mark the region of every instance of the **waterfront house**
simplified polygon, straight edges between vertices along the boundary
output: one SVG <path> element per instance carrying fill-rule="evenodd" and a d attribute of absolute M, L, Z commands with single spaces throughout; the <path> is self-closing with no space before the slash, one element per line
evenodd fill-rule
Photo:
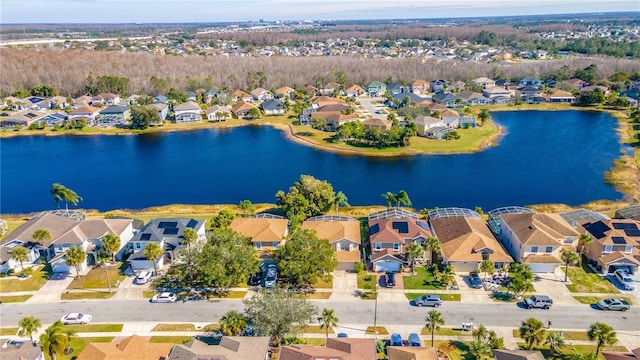
<path fill-rule="evenodd" d="M 610 91 L 608 87 L 598 85 L 596 86 L 587 86 L 580 89 L 580 95 L 583 96 L 594 91 L 594 90 L 599 89 L 604 95 L 606 99 L 610 94 Z"/>
<path fill-rule="evenodd" d="M 284 108 L 284 103 L 279 99 L 271 99 L 264 101 L 261 105 L 262 110 L 263 110 L 265 114 L 266 115 L 281 115 L 286 113 L 285 106 Z"/>
<path fill-rule="evenodd" d="M 459 99 L 455 94 L 441 92 L 436 94 L 432 97 L 432 101 L 438 103 L 443 104 L 448 108 L 456 107 L 457 105 L 457 101 L 459 101 Z"/>
<path fill-rule="evenodd" d="M 584 221 L 579 224 L 578 230 L 584 230 L 587 234 L 593 238 L 592 242 L 584 246 L 584 254 L 590 260 L 605 274 L 612 272 L 618 268 L 629 270 L 631 274 L 635 273 L 640 265 L 640 221 L 629 219 L 614 219 L 612 220 Z"/>
<path fill-rule="evenodd" d="M 205 359 L 218 360 L 266 360 L 270 359 L 270 342 L 271 338 L 267 336 L 223 336 L 219 341 L 209 342 L 206 343 L 197 339 L 194 339 L 184 344 L 179 344 L 174 346 L 167 360 L 201 360 Z"/>
<path fill-rule="evenodd" d="M 386 84 L 380 81 L 372 81 L 365 86 L 366 92 L 371 96 L 383 96 L 386 92 L 387 91 Z"/>
<path fill-rule="evenodd" d="M 237 218 L 233 220 L 230 226 L 233 230 L 246 237 L 250 238 L 253 248 L 257 251 L 269 251 L 276 250 L 280 245 L 284 244 L 286 236 L 289 234 L 289 220 L 280 216 L 268 214 L 259 214 L 252 217 L 246 218 Z"/>
<path fill-rule="evenodd" d="M 96 118 L 100 115 L 100 109 L 92 106 L 86 105 L 88 106 L 83 106 L 76 109 L 71 112 L 68 116 L 69 120 L 75 120 L 79 119 L 84 118 L 88 126 L 92 126 L 95 122 Z"/>
<path fill-rule="evenodd" d="M 130 117 L 130 111 L 128 107 L 119 105 L 109 105 L 100 111 L 100 117 L 95 120 L 94 125 L 97 126 L 110 127 L 119 126 L 123 126 L 129 121 Z"/>
<path fill-rule="evenodd" d="M 150 338 L 133 335 L 125 338 L 117 342 L 89 342 L 79 355 L 74 359 L 79 360 L 124 360 L 128 359 L 145 360 L 151 360 L 166 359 L 174 345 L 173 343 L 150 342 Z"/>
<path fill-rule="evenodd" d="M 0 128 L 7 129 L 25 128 L 29 127 L 32 123 L 37 122 L 45 116 L 46 116 L 46 113 L 32 110 L 24 110 L 17 113 L 13 114 L 6 118 L 0 120 Z"/>
<path fill-rule="evenodd" d="M 159 102 L 155 102 L 157 103 L 150 104 L 146 106 L 148 108 L 157 111 L 160 121 L 160 126 L 164 120 L 165 121 L 168 115 L 169 109 L 167 104 Z"/>
<path fill-rule="evenodd" d="M 307 219 L 303 222 L 301 228 L 315 231 L 319 239 L 328 241 L 336 253 L 338 260 L 337 270 L 345 270 L 354 271 L 354 263 L 361 261 L 360 252 L 361 239 L 360 228 L 360 223 L 357 219 L 341 216 L 318 216 Z"/>
<path fill-rule="evenodd" d="M 338 127 L 348 122 L 358 121 L 357 114 L 350 114 L 334 113 L 325 117 L 325 131 L 337 131 Z"/>
<path fill-rule="evenodd" d="M 487 98 L 481 94 L 476 92 L 467 90 L 468 91 L 463 91 L 458 94 L 458 98 L 459 98 L 470 106 L 487 105 L 491 103 L 491 100 Z"/>
<path fill-rule="evenodd" d="M 208 108 L 205 112 L 206 117 L 208 121 L 220 121 L 225 120 L 232 117 L 231 107 L 218 105 L 213 105 Z"/>
<path fill-rule="evenodd" d="M 388 120 L 384 119 L 374 118 L 369 118 L 371 119 L 367 119 L 362 122 L 366 130 L 367 129 L 378 128 L 382 130 L 390 130 L 392 126 L 392 122 Z"/>
<path fill-rule="evenodd" d="M 327 338 L 325 346 L 309 345 L 291 345 L 281 347 L 278 359 L 281 360 L 345 360 L 367 360 L 376 359 L 376 339 L 340 338 Z"/>
<path fill-rule="evenodd" d="M 564 82 L 566 85 L 574 89 L 580 90 L 581 89 L 584 87 L 589 86 L 589 83 L 580 79 L 576 78 L 572 78 L 565 81 Z"/>
<path fill-rule="evenodd" d="M 430 116 L 421 115 L 416 117 L 413 121 L 417 126 L 417 135 L 422 136 L 426 136 L 429 129 L 439 127 L 444 127 L 445 125 L 444 120 Z"/>
<path fill-rule="evenodd" d="M 201 115 L 201 110 L 200 105 L 193 101 L 189 101 L 178 105 L 175 105 L 173 109 L 176 123 L 193 122 L 198 122 L 202 120 Z"/>
<path fill-rule="evenodd" d="M 548 102 L 553 103 L 567 103 L 571 104 L 575 102 L 576 98 L 571 93 L 558 89 L 553 89 L 551 93 L 551 94 L 548 95 Z"/>
<path fill-rule="evenodd" d="M 252 119 L 251 114 L 251 109 L 257 109 L 259 110 L 256 106 L 251 103 L 247 102 L 240 102 L 233 104 L 231 107 L 231 113 L 238 119 Z"/>
<path fill-rule="evenodd" d="M 66 113 L 56 112 L 52 112 L 54 113 L 49 113 L 44 116 L 40 118 L 36 121 L 39 125 L 43 124 L 46 126 L 52 127 L 62 125 L 62 124 L 67 118 L 68 117 Z"/>
<path fill-rule="evenodd" d="M 511 97 L 511 91 L 507 89 L 500 87 L 495 86 L 497 87 L 492 87 L 484 89 L 483 94 L 483 96 L 492 100 L 499 97 Z"/>

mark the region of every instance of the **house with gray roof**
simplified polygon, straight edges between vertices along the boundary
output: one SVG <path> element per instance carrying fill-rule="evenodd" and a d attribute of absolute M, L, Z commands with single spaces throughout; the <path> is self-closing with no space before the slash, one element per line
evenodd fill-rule
<path fill-rule="evenodd" d="M 264 101 L 261 105 L 261 107 L 266 115 L 281 115 L 285 113 L 286 112 L 284 106 L 283 102 L 279 99 L 271 99 Z"/>
<path fill-rule="evenodd" d="M 481 94 L 473 91 L 461 91 L 457 96 L 469 105 L 472 106 L 482 105 L 486 105 L 491 104 L 491 100 L 487 98 Z"/>
<path fill-rule="evenodd" d="M 95 120 L 94 125 L 97 126 L 109 127 L 124 126 L 130 118 L 130 111 L 128 107 L 120 105 L 109 105 L 100 111 L 100 116 Z"/>
<path fill-rule="evenodd" d="M 459 98 L 455 95 L 450 93 L 445 93 L 441 92 L 434 95 L 432 97 L 433 102 L 443 104 L 449 108 L 452 108 L 457 106 L 457 102 Z"/>

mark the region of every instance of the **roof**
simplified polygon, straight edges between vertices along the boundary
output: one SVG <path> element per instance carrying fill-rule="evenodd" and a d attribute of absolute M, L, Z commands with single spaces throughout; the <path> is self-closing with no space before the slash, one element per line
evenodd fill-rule
<path fill-rule="evenodd" d="M 403 260 L 399 258 L 398 259 L 397 253 L 392 251 L 392 250 L 387 248 L 375 253 L 371 255 L 371 261 L 374 262 L 383 258 L 389 258 L 398 262 L 403 262 Z"/>
<path fill-rule="evenodd" d="M 92 114 L 97 113 L 101 110 L 97 108 L 92 106 L 86 105 L 88 106 L 83 106 L 76 109 L 71 112 L 70 115 L 79 114 Z"/>
<path fill-rule="evenodd" d="M 304 221 L 301 226 L 302 228 L 315 230 L 316 233 L 319 239 L 323 239 L 327 240 L 331 243 L 343 240 L 347 240 L 359 244 L 361 243 L 360 223 L 356 221 L 333 221 L 329 222 L 321 221 Z"/>
<path fill-rule="evenodd" d="M 270 110 L 272 111 L 282 109 L 284 112 L 284 109 L 280 107 L 282 106 L 282 102 L 278 99 L 271 99 L 264 101 L 261 105 L 261 107 L 265 110 Z"/>
<path fill-rule="evenodd" d="M 602 354 L 605 358 L 607 360 L 633 360 L 640 359 L 640 347 L 637 348 L 633 349 L 632 348 L 631 352 L 609 352 L 603 351 Z"/>
<path fill-rule="evenodd" d="M 198 110 L 198 112 L 201 108 L 196 102 L 190 101 L 184 103 L 177 105 L 174 106 L 174 111 L 181 111 Z"/>
<path fill-rule="evenodd" d="M 250 97 L 251 95 L 243 91 L 238 89 L 238 90 L 233 91 L 231 94 L 232 97 L 238 97 L 242 98 L 246 97 Z"/>
<path fill-rule="evenodd" d="M 563 262 L 562 260 L 555 256 L 548 254 L 532 254 L 523 258 L 523 262 L 525 263 L 534 264 L 542 263 L 551 264 L 562 264 Z"/>
<path fill-rule="evenodd" d="M 352 107 L 346 104 L 336 103 L 331 103 L 329 104 L 323 105 L 317 108 L 316 111 L 319 112 L 340 112 L 344 110 L 349 109 Z"/>
<path fill-rule="evenodd" d="M 0 349 L 0 357 L 4 360 L 34 360 L 38 359 L 38 356 L 42 354 L 42 350 L 39 345 L 33 343 L 29 340 L 9 340 L 5 342 L 3 341 L 3 345 Z"/>
<path fill-rule="evenodd" d="M 166 358 L 175 344 L 169 343 L 150 343 L 149 339 L 135 335 L 132 335 L 122 340 L 118 343 L 89 343 L 81 353 L 77 356 L 76 360 L 126 360 L 130 359 L 145 360 L 156 360 Z"/>
<path fill-rule="evenodd" d="M 418 219 L 418 215 L 415 213 L 396 207 L 387 208 L 386 209 L 369 214 L 368 217 L 369 221 L 373 220 L 382 219 Z"/>
<path fill-rule="evenodd" d="M 231 112 L 230 107 L 228 106 L 214 105 L 210 107 L 204 112 L 208 115 L 210 114 L 214 114 L 218 112 L 224 112 L 230 114 Z"/>
<path fill-rule="evenodd" d="M 244 111 L 252 109 L 257 107 L 251 103 L 245 102 L 240 102 L 236 103 L 231 106 L 231 110 L 233 113 L 237 113 L 240 111 Z"/>
<path fill-rule="evenodd" d="M 493 349 L 493 355 L 495 360 L 544 360 L 544 357 L 540 351 L 524 350 L 503 350 Z"/>
<path fill-rule="evenodd" d="M 264 360 L 269 348 L 270 337 L 257 337 L 249 336 L 245 337 L 233 336 L 223 336 L 219 343 L 211 345 L 195 339 L 183 345 L 176 345 L 169 355 L 168 360 L 197 360 L 205 358 L 208 359 L 233 360 Z"/>
<path fill-rule="evenodd" d="M 612 220 L 608 220 L 590 221 L 579 223 L 594 239 L 602 244 L 613 245 L 624 245 L 622 244 L 637 246 L 640 242 L 640 221 L 625 219 L 616 219 Z"/>
<path fill-rule="evenodd" d="M 257 97 L 258 96 L 260 96 L 269 92 L 266 89 L 262 88 L 259 87 L 251 91 L 250 94 Z"/>
<path fill-rule="evenodd" d="M 423 126 L 441 123 L 442 121 L 441 119 L 430 116 L 427 116 L 421 115 L 414 118 L 414 122 L 418 125 L 423 125 Z"/>
<path fill-rule="evenodd" d="M 376 350 L 375 339 L 339 338 L 328 338 L 325 346 L 297 345 L 285 346 L 280 349 L 279 360 L 315 360 L 319 358 L 325 358 L 345 360 L 368 360 L 376 358 Z"/>
<path fill-rule="evenodd" d="M 595 220 L 593 221 L 602 220 L 609 220 L 610 218 L 605 215 L 588 209 L 580 208 L 581 209 L 572 210 L 558 214 L 565 220 L 573 227 L 577 227 L 578 223 L 584 220 Z"/>
<path fill-rule="evenodd" d="M 502 227 L 507 226 L 512 230 L 514 234 L 520 241 L 523 245 L 539 245 L 543 246 L 548 245 L 560 246 L 566 237 L 579 237 L 580 233 L 576 230 L 558 214 L 538 213 L 511 213 L 499 215 L 502 219 Z"/>
<path fill-rule="evenodd" d="M 387 347 L 388 359 L 391 360 L 438 360 L 438 356 L 434 347 L 428 347 L 390 346 Z"/>
<path fill-rule="evenodd" d="M 343 100 L 334 98 L 332 98 L 325 96 L 320 96 L 313 99 L 312 98 L 312 103 L 320 107 L 331 104 L 347 104 Z"/>
<path fill-rule="evenodd" d="M 360 261 L 361 259 L 359 250 L 355 250 L 351 251 L 336 251 L 336 256 L 339 262 L 353 262 Z"/>
<path fill-rule="evenodd" d="M 550 95 L 549 93 L 549 98 L 576 98 L 571 93 L 558 89 L 553 89 L 552 93 Z"/>
<path fill-rule="evenodd" d="M 491 232 L 484 220 L 475 218 L 461 217 L 443 217 L 430 220 L 434 235 L 441 241 L 441 249 L 446 261 L 476 261 L 480 262 L 484 260 L 483 254 L 488 254 L 489 259 L 494 262 L 511 262 L 513 260 Z"/>
<path fill-rule="evenodd" d="M 125 112 L 129 109 L 125 106 L 119 105 L 109 105 L 100 111 L 101 114 L 120 114 Z"/>
<path fill-rule="evenodd" d="M 363 120 L 363 125 L 376 127 L 387 128 L 391 126 L 392 122 L 388 120 L 384 119 L 372 118 L 373 119 L 368 119 L 364 121 Z"/>
<path fill-rule="evenodd" d="M 404 243 L 406 239 L 415 239 L 421 237 L 426 239 L 432 236 L 432 233 L 426 220 L 418 219 L 379 219 L 375 220 L 369 220 L 370 243 Z"/>
<path fill-rule="evenodd" d="M 610 265 L 616 263 L 621 263 L 632 264 L 636 266 L 640 266 L 640 262 L 633 257 L 624 253 L 619 251 L 616 251 L 611 253 L 603 255 L 598 258 L 598 262 L 602 263 L 604 265 Z"/>
<path fill-rule="evenodd" d="M 251 238 L 251 242 L 280 242 L 287 235 L 288 219 L 262 218 L 236 218 L 231 223 L 230 227 L 237 232 L 247 237 Z"/>
<path fill-rule="evenodd" d="M 620 209 L 616 211 L 616 217 L 618 217 L 628 219 L 633 219 L 640 220 L 640 205 L 636 205 L 634 206 L 630 206 L 626 208 Z"/>
<path fill-rule="evenodd" d="M 371 87 L 386 87 L 386 84 L 380 81 L 376 81 L 378 80 L 371 82 L 364 86 L 368 88 Z"/>
<path fill-rule="evenodd" d="M 294 89 L 290 87 L 286 86 L 284 86 L 279 88 L 274 92 L 277 94 L 282 95 L 287 94 L 294 91 Z"/>
<path fill-rule="evenodd" d="M 432 98 L 434 101 L 443 102 L 454 101 L 458 99 L 459 98 L 455 95 L 450 93 L 440 93 L 433 95 Z"/>
<path fill-rule="evenodd" d="M 199 232 L 204 226 L 206 220 L 189 218 L 157 218 L 150 221 L 136 234 L 132 241 L 137 241 L 160 242 L 167 238 L 180 238 L 188 227 L 192 229 L 196 232 Z"/>

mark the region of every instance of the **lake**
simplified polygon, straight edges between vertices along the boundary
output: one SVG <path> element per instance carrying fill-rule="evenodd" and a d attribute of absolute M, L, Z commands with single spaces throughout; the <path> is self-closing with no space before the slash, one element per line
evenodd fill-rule
<path fill-rule="evenodd" d="M 52 183 L 58 182 L 72 189 L 84 198 L 79 207 L 104 211 L 122 208 L 134 209 L 177 203 L 202 204 L 226 203 L 235 204 L 244 199 L 254 202 L 275 202 L 275 193 L 280 189 L 287 189 L 304 173 L 332 182 L 335 190 L 344 191 L 351 205 L 385 205 L 381 193 L 407 191 L 415 209 L 456 206 L 472 208 L 479 205 L 486 211 L 500 206 L 557 203 L 576 205 L 599 199 L 621 200 L 622 194 L 603 182 L 603 175 L 620 155 L 619 139 L 615 132 L 617 121 L 606 113 L 575 111 L 511 111 L 492 113 L 493 119 L 507 130 L 497 146 L 475 154 L 432 155 L 386 158 L 376 158 L 324 152 L 289 141 L 282 132 L 269 126 L 243 127 L 231 129 L 212 129 L 127 136 L 34 136 L 0 139 L 0 213 L 24 213 L 55 208 L 50 190 Z"/>

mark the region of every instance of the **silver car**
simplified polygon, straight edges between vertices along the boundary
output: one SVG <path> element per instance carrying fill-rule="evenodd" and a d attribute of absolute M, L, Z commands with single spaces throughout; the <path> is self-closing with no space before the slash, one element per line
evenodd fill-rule
<path fill-rule="evenodd" d="M 157 294 L 152 297 L 151 300 L 152 303 L 172 303 L 176 302 L 178 296 L 174 293 L 166 292 L 162 292 L 164 293 Z"/>
<path fill-rule="evenodd" d="M 415 299 L 415 304 L 420 307 L 424 306 L 439 307 L 442 303 L 440 296 L 436 295 L 425 295 L 419 297 Z"/>
<path fill-rule="evenodd" d="M 61 321 L 64 325 L 75 324 L 85 324 L 89 323 L 92 319 L 92 317 L 90 314 L 76 313 L 65 314 L 61 319 Z"/>
<path fill-rule="evenodd" d="M 635 290 L 636 286 L 634 280 L 630 277 L 626 271 L 619 269 L 618 269 L 614 271 L 614 276 L 625 290 Z"/>

